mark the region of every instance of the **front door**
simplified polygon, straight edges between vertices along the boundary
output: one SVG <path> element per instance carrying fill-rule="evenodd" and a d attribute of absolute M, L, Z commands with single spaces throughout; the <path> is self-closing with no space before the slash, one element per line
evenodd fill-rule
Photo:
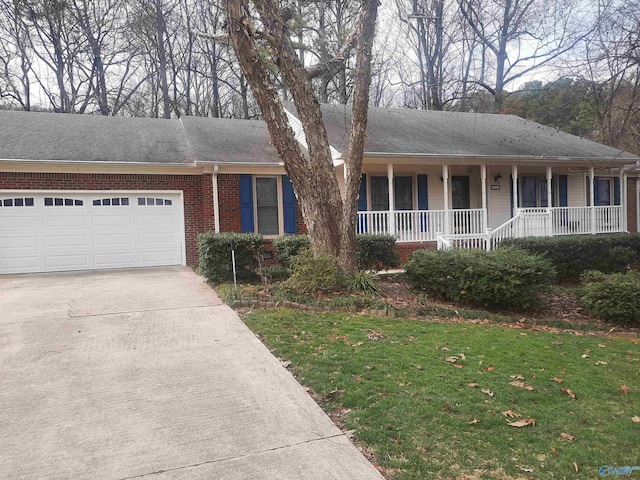
<path fill-rule="evenodd" d="M 452 205 L 453 209 L 470 209 L 470 176 L 451 176 L 452 198 Z"/>

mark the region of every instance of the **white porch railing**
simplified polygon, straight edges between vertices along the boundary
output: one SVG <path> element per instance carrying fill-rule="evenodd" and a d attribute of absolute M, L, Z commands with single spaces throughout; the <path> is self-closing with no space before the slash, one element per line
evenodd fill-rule
<path fill-rule="evenodd" d="M 416 242 L 435 241 L 444 248 L 494 248 L 505 239 L 524 237 L 623 232 L 623 211 L 621 206 L 597 206 L 593 208 L 586 207 L 521 208 L 513 218 L 489 232 L 484 224 L 484 211 L 480 209 L 451 210 L 373 211 L 358 212 L 357 231 L 361 233 L 383 234 L 396 236 L 398 242 Z"/>

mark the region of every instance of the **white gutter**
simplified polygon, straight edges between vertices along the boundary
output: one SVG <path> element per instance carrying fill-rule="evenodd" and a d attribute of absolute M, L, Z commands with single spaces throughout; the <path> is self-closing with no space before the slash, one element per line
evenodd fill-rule
<path fill-rule="evenodd" d="M 193 168 L 197 167 L 196 162 L 186 163 L 174 163 L 152 162 L 131 162 L 95 161 L 54 160 L 50 159 L 37 160 L 19 159 L 0 159 L 0 163 L 13 163 L 36 164 L 50 164 L 71 166 L 84 165 L 89 165 L 112 166 L 117 167 L 134 165 L 135 166 L 173 167 L 186 168 Z"/>
<path fill-rule="evenodd" d="M 215 233 L 220 233 L 219 203 L 218 190 L 218 165 L 214 165 L 214 170 L 212 182 L 213 197 L 214 211 L 214 223 Z"/>
<path fill-rule="evenodd" d="M 598 162 L 626 165 L 632 164 L 635 160 L 631 159 L 600 158 L 594 157 L 562 157 L 526 156 L 510 156 L 480 155 L 464 155 L 466 154 L 452 155 L 413 153 L 385 152 L 364 152 L 364 157 L 386 159 L 393 157 L 398 159 L 407 158 L 433 160 L 464 160 L 478 162 L 480 161 L 485 162 L 526 162 L 532 160 L 543 162 L 555 163 Z"/>

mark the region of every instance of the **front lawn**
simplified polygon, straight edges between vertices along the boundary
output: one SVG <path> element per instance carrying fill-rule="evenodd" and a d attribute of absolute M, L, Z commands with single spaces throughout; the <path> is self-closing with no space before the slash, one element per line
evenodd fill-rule
<path fill-rule="evenodd" d="M 376 318 L 352 314 L 324 314 L 285 310 L 268 310 L 249 313 L 243 319 L 276 355 L 290 362 L 289 369 L 321 399 L 322 406 L 348 430 L 363 449 L 371 454 L 389 479 L 512 479 L 552 479 L 599 478 L 599 466 L 640 466 L 640 349 L 637 341 L 485 325 Z"/>

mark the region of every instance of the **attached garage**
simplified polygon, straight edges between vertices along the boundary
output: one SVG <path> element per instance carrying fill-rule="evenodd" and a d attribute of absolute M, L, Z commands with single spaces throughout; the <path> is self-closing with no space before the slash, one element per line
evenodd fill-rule
<path fill-rule="evenodd" d="M 83 270 L 178 265 L 184 265 L 186 256 L 185 243 L 183 196 L 181 191 L 36 191 L 24 190 L 0 191 L 0 274 Z"/>

